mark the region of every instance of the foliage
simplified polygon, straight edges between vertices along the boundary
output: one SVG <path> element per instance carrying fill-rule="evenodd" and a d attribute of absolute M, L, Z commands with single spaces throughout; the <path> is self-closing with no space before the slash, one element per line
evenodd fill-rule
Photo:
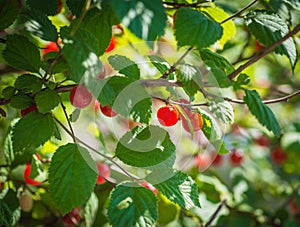
<path fill-rule="evenodd" d="M 299 101 L 300 83 L 298 58 L 300 22 L 298 1 L 258 1 L 244 2 L 180 0 L 151 1 L 141 0 L 44 0 L 5 0 L 0 2 L 0 173 L 0 226 L 29 225 L 62 226 L 75 212 L 80 226 L 208 226 L 298 226 L 300 219 L 299 151 L 300 147 Z M 79 84 L 87 89 L 94 98 L 86 108 L 75 108 L 70 101 L 70 91 Z M 174 126 L 169 127 L 159 124 L 156 113 L 164 105 L 174 106 L 181 118 Z M 108 177 L 97 168 L 96 162 L 106 163 L 110 169 Z M 30 164 L 30 176 L 24 177 L 24 169 Z M 75 96 L 80 102 L 87 97 L 79 93 Z M 97 177 L 105 178 L 105 183 L 96 184 Z M 35 186 L 29 182 L 39 182 Z"/>

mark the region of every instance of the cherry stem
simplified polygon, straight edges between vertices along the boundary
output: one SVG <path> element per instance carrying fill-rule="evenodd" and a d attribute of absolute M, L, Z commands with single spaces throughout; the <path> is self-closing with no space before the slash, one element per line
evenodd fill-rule
<path fill-rule="evenodd" d="M 136 182 L 134 181 L 139 181 L 140 179 L 136 177 L 131 174 L 115 161 L 114 162 L 113 157 L 110 157 L 98 151 L 94 148 L 88 144 L 81 140 L 73 134 L 72 133 L 67 127 L 65 127 L 63 123 L 59 121 L 55 116 L 54 118 L 58 124 L 62 127 L 63 130 L 73 138 L 74 137 L 78 143 L 79 143 L 85 146 L 94 152 L 98 154 L 108 160 L 115 165 L 127 175 L 131 180 L 131 181 Z"/>
<path fill-rule="evenodd" d="M 208 227 L 211 226 L 212 222 L 214 221 L 218 214 L 221 210 L 224 205 L 226 204 L 226 199 L 224 199 L 219 205 L 208 221 L 204 226 L 204 227 Z"/>
<path fill-rule="evenodd" d="M 61 104 L 64 114 L 70 129 L 72 140 L 73 138 L 74 143 L 76 143 L 76 137 L 70 121 L 68 115 L 66 111 L 66 109 L 65 105 L 61 102 L 60 104 Z"/>
<path fill-rule="evenodd" d="M 79 27 L 79 26 L 83 19 L 86 13 L 89 9 L 91 4 L 91 0 L 86 0 L 86 2 L 82 12 L 77 22 L 74 26 L 70 33 L 71 36 L 73 36 L 76 32 Z"/>
<path fill-rule="evenodd" d="M 168 77 L 168 75 L 169 75 L 175 71 L 177 66 L 178 66 L 185 57 L 191 52 L 194 47 L 195 46 L 190 46 L 180 58 L 170 67 L 170 69 L 165 72 L 165 73 L 160 77 L 164 79 Z"/>

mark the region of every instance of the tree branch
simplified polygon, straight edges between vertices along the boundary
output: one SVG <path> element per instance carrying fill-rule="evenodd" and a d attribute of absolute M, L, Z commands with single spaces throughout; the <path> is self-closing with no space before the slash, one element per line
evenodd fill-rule
<path fill-rule="evenodd" d="M 257 2 L 259 0 L 254 0 L 251 2 L 243 8 L 226 19 L 221 22 L 221 24 L 222 24 L 234 18 L 235 17 L 239 16 L 240 14 L 249 8 Z"/>
<path fill-rule="evenodd" d="M 299 23 L 296 27 L 280 39 L 268 47 L 265 48 L 259 52 L 255 55 L 248 61 L 244 64 L 242 65 L 229 75 L 228 74 L 228 78 L 232 80 L 233 79 L 240 73 L 245 69 L 268 54 L 274 50 L 274 49 L 280 45 L 286 40 L 296 34 L 300 31 L 300 25 Z"/>

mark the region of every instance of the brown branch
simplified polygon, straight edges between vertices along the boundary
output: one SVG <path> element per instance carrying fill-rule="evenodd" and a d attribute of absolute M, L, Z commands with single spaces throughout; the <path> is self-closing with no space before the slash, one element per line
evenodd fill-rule
<path fill-rule="evenodd" d="M 196 8 L 200 6 L 200 5 L 211 1 L 206 0 L 202 0 L 204 1 L 193 3 L 184 3 L 168 2 L 164 2 L 162 3 L 169 6 L 173 6 L 172 7 L 177 9 L 183 7 L 192 7 Z"/>
<path fill-rule="evenodd" d="M 234 18 L 235 17 L 239 16 L 240 14 L 249 8 L 257 2 L 259 0 L 254 0 L 251 2 L 243 8 L 226 19 L 221 22 L 221 24 L 222 24 Z"/>
<path fill-rule="evenodd" d="M 263 100 L 262 102 L 265 104 L 270 104 L 282 102 L 288 102 L 291 98 L 300 94 L 300 90 L 299 90 L 295 92 L 286 96 L 274 99 L 268 100 Z M 220 98 L 233 103 L 240 104 L 247 104 L 242 100 L 234 99 L 232 98 L 219 96 L 208 92 L 203 90 L 204 94 L 207 96 L 218 98 Z"/>
<path fill-rule="evenodd" d="M 259 52 L 252 58 L 244 64 L 242 65 L 229 75 L 228 74 L 228 78 L 232 80 L 234 78 L 245 69 L 268 54 L 274 50 L 274 49 L 280 45 L 286 40 L 296 34 L 300 31 L 300 25 L 299 23 L 296 27 L 280 39 L 268 47 L 265 48 Z"/>

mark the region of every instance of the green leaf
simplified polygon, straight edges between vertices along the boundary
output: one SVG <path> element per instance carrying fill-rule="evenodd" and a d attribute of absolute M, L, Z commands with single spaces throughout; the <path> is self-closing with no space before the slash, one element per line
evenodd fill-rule
<path fill-rule="evenodd" d="M 87 30 L 82 28 L 79 28 L 75 34 L 75 36 L 80 42 L 85 43 L 88 47 L 89 49 L 94 50 L 92 51 L 96 53 L 98 52 L 100 48 L 100 44 L 98 39 L 96 38 L 94 34 Z"/>
<path fill-rule="evenodd" d="M 157 69 L 162 75 L 166 73 L 171 67 L 169 63 L 166 60 L 159 56 L 153 55 L 149 55 L 148 57 L 151 62 Z"/>
<path fill-rule="evenodd" d="M 80 28 L 93 34 L 98 41 L 99 48 L 96 52 L 98 55 L 102 55 L 104 53 L 108 46 L 110 42 L 112 35 L 112 25 L 120 23 L 119 22 L 119 21 L 116 17 L 114 12 L 111 7 L 107 2 L 102 2 L 101 7 L 101 11 L 97 8 L 92 9 L 87 12 L 80 26 Z"/>
<path fill-rule="evenodd" d="M 245 16 L 246 24 L 251 32 L 262 44 L 266 46 L 270 46 L 288 33 L 289 31 L 288 25 L 276 14 L 269 14 L 264 11 L 253 11 Z M 276 54 L 286 55 L 289 59 L 293 70 L 297 61 L 297 52 L 295 44 L 292 37 L 290 37 L 274 50 Z"/>
<path fill-rule="evenodd" d="M 216 99 L 209 101 L 208 104 L 209 109 L 211 112 L 215 117 L 217 119 L 226 124 L 235 122 L 234 121 L 234 114 L 232 106 L 229 102 L 222 99 Z"/>
<path fill-rule="evenodd" d="M 103 105 L 107 105 L 111 106 L 114 111 L 126 117 L 131 117 L 134 121 L 148 124 L 151 117 L 152 109 L 152 102 L 150 97 L 145 88 L 141 86 L 139 82 L 125 77 L 114 76 L 104 80 L 98 81 L 98 84 L 102 83 L 104 87 L 96 89 L 101 92 L 98 96 L 98 101 Z"/>
<path fill-rule="evenodd" d="M 231 86 L 232 82 L 226 75 L 225 71 L 222 69 L 216 66 L 214 62 L 212 61 L 207 61 L 205 62 L 208 68 L 207 69 L 211 74 L 207 76 L 207 79 L 210 84 L 217 87 L 226 88 L 230 86 Z"/>
<path fill-rule="evenodd" d="M 221 23 L 221 22 L 228 18 L 229 16 L 223 9 L 218 7 L 213 4 L 210 5 L 213 7 L 203 7 L 202 6 L 201 11 L 209 14 L 215 21 L 220 23 L 223 29 L 223 33 L 222 37 L 218 42 L 218 49 L 223 49 L 224 45 L 231 39 L 235 36 L 236 32 L 235 25 L 233 21 L 234 20 L 229 20 L 224 23 Z"/>
<path fill-rule="evenodd" d="M 199 48 L 206 47 L 213 44 L 222 37 L 223 30 L 220 24 L 201 13 L 199 11 L 188 8 L 183 7 L 178 10 L 176 14 L 175 27 L 175 36 L 179 46 L 198 46 Z"/>
<path fill-rule="evenodd" d="M 6 194 L 4 198 L 0 200 L 0 225 L 3 226 L 10 226 L 8 227 L 16 226 L 21 216 L 21 211 L 19 203 L 19 200 L 17 196 L 17 192 L 16 192 L 11 189 L 9 189 Z"/>
<path fill-rule="evenodd" d="M 1 1 L 0 4 L 0 30 L 3 30 L 8 27 L 14 22 L 18 15 L 18 0 L 10 0 L 8 1 Z"/>
<path fill-rule="evenodd" d="M 248 107 L 251 113 L 256 117 L 260 124 L 264 126 L 275 134 L 278 138 L 281 134 L 281 130 L 276 118 L 274 114 L 270 108 L 263 103 L 259 95 L 256 90 L 249 90 L 245 89 L 246 96 L 244 96 L 244 100 Z"/>
<path fill-rule="evenodd" d="M 41 64 L 40 57 L 40 53 L 36 46 L 25 37 L 20 35 L 13 35 L 7 36 L 6 47 L 3 52 L 3 56 L 6 62 L 13 67 L 17 69 L 26 70 L 32 72 L 38 72 Z"/>
<path fill-rule="evenodd" d="M 73 14 L 78 17 L 80 16 L 81 12 L 84 7 L 86 1 L 84 0 L 68 0 L 66 1 L 67 5 Z"/>
<path fill-rule="evenodd" d="M 190 209 L 194 207 L 200 207 L 198 192 L 198 188 L 197 185 L 191 177 L 184 173 L 177 171 L 179 172 L 174 172 L 174 175 L 170 178 L 164 182 L 157 184 L 154 185 L 157 189 L 171 201 L 177 204 L 183 208 L 186 209 Z"/>
<path fill-rule="evenodd" d="M 23 109 L 28 107 L 34 104 L 34 102 L 33 98 L 21 92 L 19 92 L 19 93 L 15 95 L 15 96 L 11 98 L 10 105 L 15 108 L 19 109 Z"/>
<path fill-rule="evenodd" d="M 2 90 L 2 94 L 5 99 L 11 99 L 15 94 L 17 90 L 16 91 L 15 87 L 9 86 L 7 87 Z"/>
<path fill-rule="evenodd" d="M 27 9 L 22 12 L 20 16 L 20 22 L 23 23 L 27 31 L 40 38 L 46 41 L 51 41 L 56 42 L 58 38 L 57 30 L 50 20 L 44 13 L 40 11 L 35 9 L 31 9 L 31 10 Z M 51 1 L 54 2 L 56 1 Z"/>
<path fill-rule="evenodd" d="M 155 222 L 158 217 L 157 204 L 157 200 L 154 194 L 149 190 L 134 183 L 124 183 L 115 187 L 111 194 L 110 201 L 108 207 L 108 216 L 110 224 L 114 227 L 125 227 L 132 226 L 139 227 L 154 226 Z"/>
<path fill-rule="evenodd" d="M 51 164 L 49 168 L 49 186 L 50 194 L 57 208 L 64 214 L 65 214 L 74 208 L 88 201 L 94 188 L 98 174 L 95 162 L 91 157 L 88 151 L 84 148 L 76 144 L 69 144 L 59 147 L 54 154 L 52 158 Z"/>
<path fill-rule="evenodd" d="M 201 49 L 199 50 L 201 58 L 205 62 L 213 62 L 215 65 L 216 66 L 224 71 L 226 74 L 227 75 L 231 73 L 235 70 L 233 66 L 226 58 L 222 56 L 217 53 L 210 51 L 212 50 L 206 49 Z"/>
<path fill-rule="evenodd" d="M 109 62 L 112 67 L 120 73 L 124 75 L 129 78 L 135 79 L 139 79 L 140 77 L 140 70 L 138 66 L 135 62 L 124 56 L 116 54 L 117 55 L 110 56 L 108 59 Z"/>
<path fill-rule="evenodd" d="M 222 137 L 222 133 L 220 127 L 219 127 L 217 122 L 213 119 L 213 117 L 203 111 L 201 111 L 201 115 L 203 120 L 203 125 L 202 130 L 205 135 L 209 141 L 213 141 L 220 140 Z"/>
<path fill-rule="evenodd" d="M 119 141 L 116 148 L 116 155 L 120 160 L 126 164 L 139 167 L 149 167 L 160 164 L 168 159 L 175 151 L 175 146 L 172 142 L 168 133 L 168 132 L 161 128 L 156 126 L 151 125 L 147 127 L 137 127 L 133 130 L 126 133 Z"/>
<path fill-rule="evenodd" d="M 35 93 L 41 90 L 43 84 L 40 78 L 34 75 L 30 74 L 24 74 L 19 76 L 18 76 L 14 84 L 15 88 L 20 89 L 18 90 L 22 90 L 25 92 L 30 92 Z"/>
<path fill-rule="evenodd" d="M 149 41 L 154 41 L 158 37 L 164 34 L 164 29 L 166 25 L 167 16 L 166 15 L 165 10 L 160 0 L 154 0 L 150 1 L 146 0 L 134 0 L 130 1 L 116 0 L 111 0 L 110 2 L 117 15 L 120 19 L 122 24 L 127 27 L 138 37 L 144 40 Z"/>
<path fill-rule="evenodd" d="M 47 113 L 58 105 L 61 99 L 61 98 L 56 91 L 49 89 L 47 89 L 42 91 L 35 96 L 35 99 L 39 112 L 43 113 Z"/>
<path fill-rule="evenodd" d="M 64 45 L 62 49 L 62 53 L 67 62 L 69 66 L 70 73 L 69 74 L 69 78 L 77 83 L 81 81 L 85 84 L 87 84 L 97 76 L 101 73 L 102 65 L 98 57 L 85 42 L 81 41 L 75 37 L 70 35 L 67 28 L 61 28 L 61 34 Z"/>
<path fill-rule="evenodd" d="M 95 218 L 96 218 L 99 204 L 99 201 L 95 193 L 92 193 L 91 196 L 87 202 L 84 206 L 84 217 L 85 225 L 86 227 L 90 227 L 93 226 Z"/>
<path fill-rule="evenodd" d="M 179 81 L 183 84 L 183 88 L 187 94 L 191 97 L 195 95 L 203 85 L 202 79 L 202 75 L 200 71 L 197 68 L 192 65 L 188 64 L 181 64 L 179 67 L 177 77 L 178 81 Z"/>
<path fill-rule="evenodd" d="M 30 176 L 30 178 L 35 180 L 41 182 L 45 181 L 47 179 L 47 175 L 40 160 L 34 155 L 31 161 L 31 166 L 29 178 Z"/>
<path fill-rule="evenodd" d="M 13 129 L 13 147 L 15 152 L 18 152 L 30 147 L 30 146 L 37 147 L 45 143 L 49 139 L 50 139 L 54 132 L 55 124 L 51 114 L 43 114 L 36 112 L 31 112 L 17 122 Z"/>
<path fill-rule="evenodd" d="M 42 0 L 44 1 L 36 0 L 27 0 L 26 2 L 30 7 L 30 8 L 38 10 L 46 14 L 47 15 L 53 15 L 57 14 L 58 8 L 58 1 L 50 0 Z"/>

